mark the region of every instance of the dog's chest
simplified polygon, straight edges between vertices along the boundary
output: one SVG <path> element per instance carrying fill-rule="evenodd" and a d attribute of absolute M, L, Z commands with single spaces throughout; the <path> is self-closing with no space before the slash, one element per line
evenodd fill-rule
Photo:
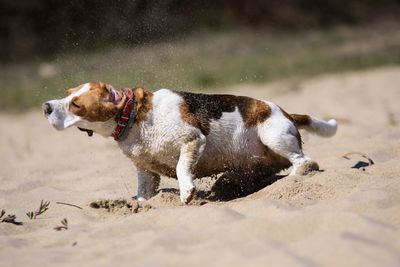
<path fill-rule="evenodd" d="M 177 137 L 176 133 L 176 129 L 170 129 L 169 126 L 162 123 L 147 125 L 144 122 L 142 125 L 132 128 L 131 132 L 127 139 L 119 144 L 123 152 L 132 160 L 136 167 L 153 172 L 158 174 L 172 177 L 176 177 L 176 167 L 180 154 L 180 141 Z"/>

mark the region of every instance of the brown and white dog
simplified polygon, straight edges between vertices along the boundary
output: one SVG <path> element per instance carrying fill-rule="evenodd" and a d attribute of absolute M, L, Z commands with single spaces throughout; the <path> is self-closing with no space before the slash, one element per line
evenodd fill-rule
<path fill-rule="evenodd" d="M 326 122 L 307 115 L 288 114 L 278 106 L 270 102 L 242 96 L 199 94 L 162 89 L 153 93 L 142 88 L 128 89 L 117 91 L 112 86 L 99 82 L 84 84 L 68 90 L 68 96 L 62 99 L 53 100 L 43 103 L 42 107 L 49 122 L 59 131 L 74 125 L 90 134 L 94 132 L 106 137 L 113 136 L 124 153 L 132 160 L 138 171 L 138 187 L 137 196 L 138 200 L 146 200 L 155 195 L 160 181 L 160 175 L 178 178 L 180 192 L 180 198 L 183 203 L 190 202 L 195 192 L 194 178 L 199 178 L 227 171 L 233 171 L 244 174 L 255 173 L 268 175 L 293 166 L 291 175 L 303 174 L 308 171 L 318 169 L 318 165 L 303 154 L 301 138 L 298 129 L 304 129 L 325 137 L 333 136 L 337 129 L 337 123 L 333 119 Z"/>

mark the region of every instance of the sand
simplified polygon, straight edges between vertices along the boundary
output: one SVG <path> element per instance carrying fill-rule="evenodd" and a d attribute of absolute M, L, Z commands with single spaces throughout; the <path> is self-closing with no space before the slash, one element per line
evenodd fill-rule
<path fill-rule="evenodd" d="M 136 184 L 135 170 L 128 159 L 120 152 L 113 140 L 95 136 L 91 138 L 73 128 L 61 133 L 52 129 L 38 109 L 22 115 L 0 113 L 0 208 L 15 216 L 23 225 L 0 223 L 0 266 L 224 266 L 400 266 L 400 67 L 388 67 L 366 71 L 326 75 L 306 80 L 296 79 L 269 84 L 241 85 L 220 91 L 272 100 L 291 112 L 312 114 L 324 118 L 336 117 L 341 125 L 335 138 L 324 139 L 303 132 L 305 153 L 320 163 L 322 171 L 305 176 L 285 177 L 283 173 L 270 185 L 248 196 L 227 201 L 210 197 L 210 190 L 216 178 L 209 178 L 195 181 L 202 191 L 190 206 L 181 206 L 178 200 L 176 179 L 163 178 L 160 193 L 143 206 L 130 199 L 134 195 Z M 376 164 L 359 169 L 352 168 L 358 161 L 368 161 L 357 154 L 345 159 L 340 156 L 352 151 L 364 152 Z M 24 213 L 37 209 L 42 199 L 50 202 L 49 209 L 32 221 Z M 65 217 L 68 221 L 68 230 L 55 231 Z M 82 208 L 59 204 L 55 202 L 66 202 Z"/>

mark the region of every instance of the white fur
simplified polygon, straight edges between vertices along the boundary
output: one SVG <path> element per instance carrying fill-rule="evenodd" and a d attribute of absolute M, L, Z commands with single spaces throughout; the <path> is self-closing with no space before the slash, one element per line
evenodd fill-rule
<path fill-rule="evenodd" d="M 48 121 L 58 130 L 62 130 L 77 124 L 79 122 L 83 120 L 80 117 L 75 115 L 69 111 L 69 106 L 72 99 L 90 90 L 90 84 L 86 82 L 80 89 L 66 97 L 62 99 L 53 100 L 46 102 L 52 106 L 53 110 L 51 114 L 47 116 Z"/>
<path fill-rule="evenodd" d="M 305 129 L 309 131 L 323 137 L 330 137 L 336 134 L 337 130 L 337 124 L 336 120 L 332 119 L 327 122 L 318 119 L 313 117 L 309 117 L 311 118 L 311 124 L 310 126 L 300 127 L 300 129 Z"/>
<path fill-rule="evenodd" d="M 298 131 L 294 124 L 289 120 L 285 117 L 281 110 L 278 106 L 271 102 L 266 102 L 270 107 L 272 112 L 270 117 L 263 123 L 258 125 L 258 133 L 261 141 L 276 153 L 288 159 L 292 163 L 293 167 L 291 174 L 292 175 L 296 174 L 298 167 L 302 165 L 309 160 L 303 153 L 299 145 L 297 137 Z"/>

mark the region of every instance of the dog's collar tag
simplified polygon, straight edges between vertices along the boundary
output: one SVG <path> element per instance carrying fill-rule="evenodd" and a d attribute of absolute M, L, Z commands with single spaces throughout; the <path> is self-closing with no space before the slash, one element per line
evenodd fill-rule
<path fill-rule="evenodd" d="M 117 125 L 114 130 L 112 134 L 112 135 L 116 141 L 120 141 L 124 140 L 127 136 L 135 120 L 136 112 L 136 103 L 134 98 L 133 95 L 132 89 L 128 88 L 124 92 L 127 98 L 125 105 L 121 112 L 116 119 Z"/>

